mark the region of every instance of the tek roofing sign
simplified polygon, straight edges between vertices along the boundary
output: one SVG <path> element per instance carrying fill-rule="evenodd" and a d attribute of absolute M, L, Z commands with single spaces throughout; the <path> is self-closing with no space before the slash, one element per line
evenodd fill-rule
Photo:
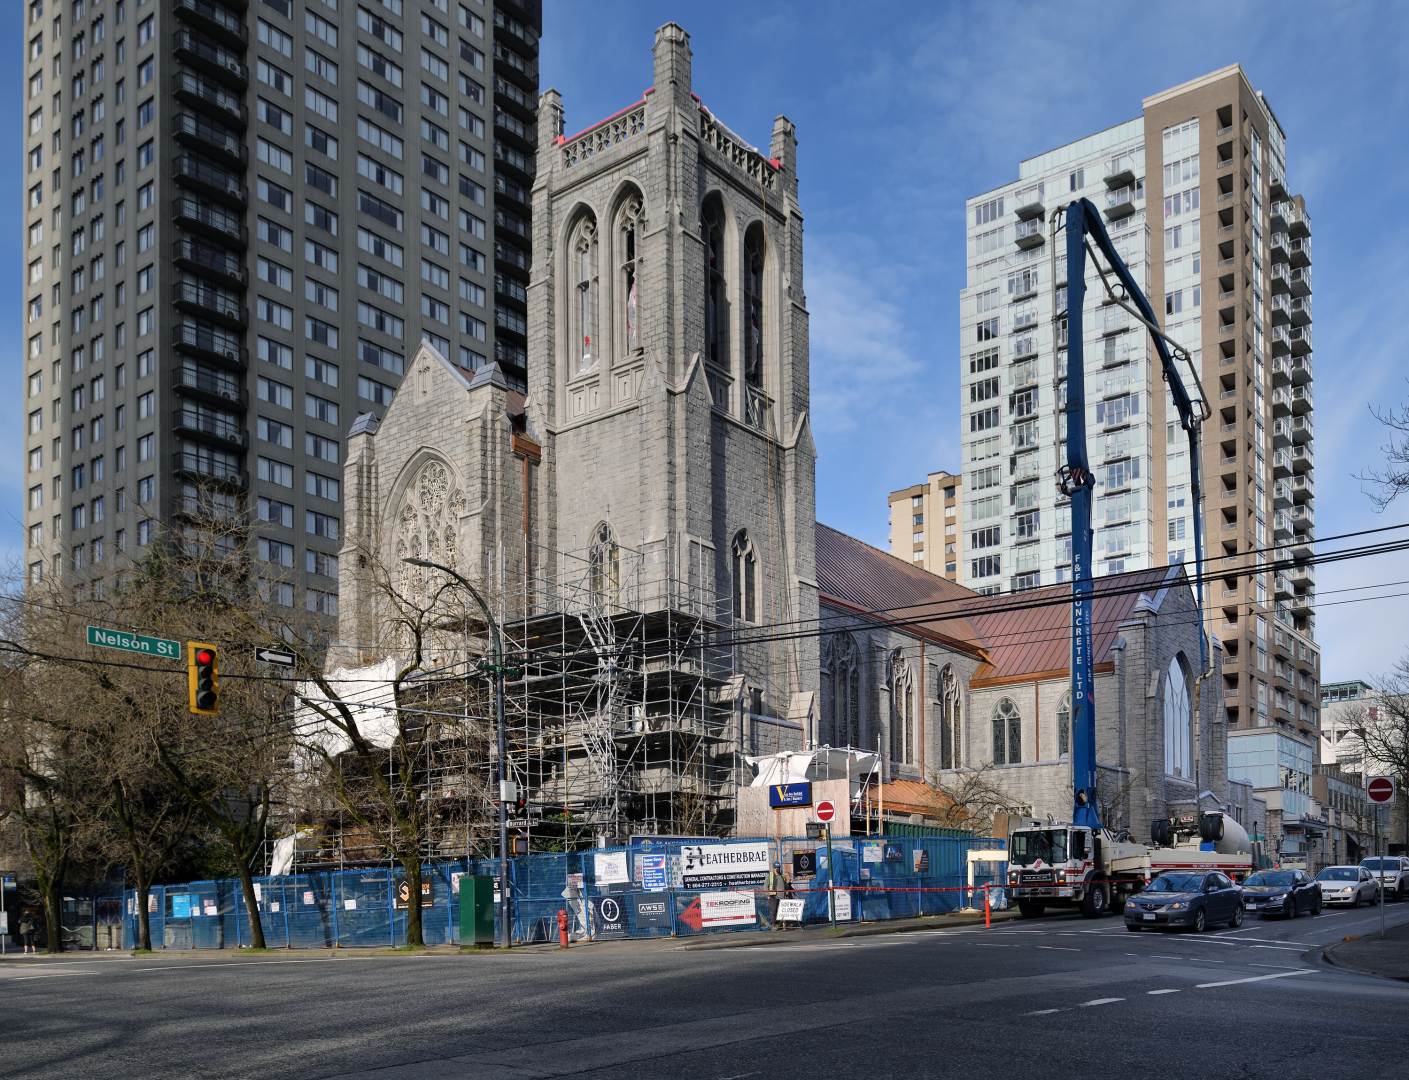
<path fill-rule="evenodd" d="M 769 846 L 766 842 L 729 844 L 685 845 L 680 848 L 682 884 L 685 889 L 726 887 L 763 884 L 767 878 L 769 867 Z"/>
<path fill-rule="evenodd" d="M 798 782 L 785 784 L 769 785 L 769 802 L 771 808 L 805 807 L 811 805 L 812 799 L 811 782 Z"/>
<path fill-rule="evenodd" d="M 180 660 L 182 653 L 180 642 L 173 640 L 133 634 L 118 630 L 89 625 L 87 629 L 86 639 L 88 645 L 108 648 L 154 656 L 167 659 Z"/>

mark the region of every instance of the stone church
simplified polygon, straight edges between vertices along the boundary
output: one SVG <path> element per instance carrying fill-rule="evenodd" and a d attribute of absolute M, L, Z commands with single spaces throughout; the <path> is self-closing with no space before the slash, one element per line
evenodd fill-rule
<path fill-rule="evenodd" d="M 489 597 L 524 673 L 508 687 L 509 768 L 526 799 L 521 828 L 571 820 L 586 830 L 569 838 L 728 830 L 745 756 L 829 744 L 878 751 L 884 778 L 928 779 L 963 768 L 990 768 L 1026 809 L 1056 812 L 1062 757 L 1055 704 L 1041 704 L 1059 671 L 993 673 L 994 641 L 1023 627 L 986 625 L 981 598 L 815 522 L 815 453 L 809 414 L 809 352 L 796 134 L 791 121 L 776 117 L 767 149 L 750 147 L 693 92 L 688 35 L 671 22 L 655 34 L 652 83 L 639 100 L 576 134 L 565 134 L 563 101 L 550 89 L 541 100 L 529 312 L 528 392 L 512 390 L 494 365 L 466 371 L 423 343 L 384 416 L 359 416 L 347 444 L 339 638 L 328 663 L 342 672 L 383 664 L 386 611 L 374 570 L 419 557 L 453 568 Z M 1114 705 L 1102 718 L 1128 806 L 1158 816 L 1167 810 L 1166 785 L 1140 773 L 1150 731 L 1162 739 L 1161 694 L 1141 652 L 1140 670 L 1117 675 L 1124 694 L 1149 685 L 1139 718 Z M 1027 679 L 1016 721 L 976 689 Z M 906 605 L 935 611 L 935 618 L 898 625 L 873 613 Z M 1164 589 L 1189 592 L 1181 575 Z"/>

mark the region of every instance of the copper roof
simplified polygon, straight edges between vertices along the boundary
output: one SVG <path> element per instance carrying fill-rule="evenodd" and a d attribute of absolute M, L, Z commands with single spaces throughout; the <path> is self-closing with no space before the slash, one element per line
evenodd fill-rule
<path fill-rule="evenodd" d="M 1013 680 L 1051 673 L 1069 672 L 1071 647 L 1071 606 L 1063 601 L 1070 598 L 1071 587 L 1068 582 L 994 599 L 989 606 L 1001 609 L 972 616 L 987 654 L 987 660 L 975 673 L 970 685 Z M 1166 585 L 1187 583 L 1182 566 L 1158 567 L 1098 578 L 1094 587 L 1092 630 L 1094 663 L 1107 662 L 1121 626 L 1144 597 L 1154 605 L 1157 593 Z M 1000 610 L 1006 605 L 1012 605 L 1011 610 Z"/>
<path fill-rule="evenodd" d="M 869 788 L 867 794 L 868 804 L 872 807 L 883 806 L 885 810 L 905 814 L 915 814 L 948 820 L 954 810 L 954 801 L 948 794 L 924 782 L 905 779 L 897 779 L 879 785 L 879 790 Z"/>
<path fill-rule="evenodd" d="M 891 555 L 819 522 L 816 527 L 816 559 L 818 587 L 824 599 L 862 614 L 876 613 L 877 618 L 907 620 L 935 612 L 948 615 L 904 627 L 905 632 L 940 638 L 963 651 L 983 656 L 980 634 L 970 619 L 954 613 L 964 606 L 982 600 L 970 590 Z"/>

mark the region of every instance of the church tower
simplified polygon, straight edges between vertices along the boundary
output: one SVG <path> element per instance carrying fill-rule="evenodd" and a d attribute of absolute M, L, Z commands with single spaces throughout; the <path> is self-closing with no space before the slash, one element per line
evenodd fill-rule
<path fill-rule="evenodd" d="M 553 89 L 542 97 L 537 179 L 533 190 L 534 266 L 529 295 L 529 412 L 541 425 L 543 477 L 534 494 L 546 576 L 564 586 L 579 576 L 593 589 L 621 590 L 620 602 L 646 612 L 702 605 L 715 612 L 734 648 L 745 753 L 802 745 L 810 725 L 817 661 L 816 638 L 746 645 L 766 627 L 811 630 L 819 613 L 814 565 L 815 455 L 809 424 L 808 344 L 795 128 L 784 116 L 774 120 L 768 151 L 755 149 L 724 125 L 692 90 L 690 38 L 680 26 L 667 22 L 654 37 L 654 81 L 639 100 L 574 135 L 564 135 L 564 103 Z"/>

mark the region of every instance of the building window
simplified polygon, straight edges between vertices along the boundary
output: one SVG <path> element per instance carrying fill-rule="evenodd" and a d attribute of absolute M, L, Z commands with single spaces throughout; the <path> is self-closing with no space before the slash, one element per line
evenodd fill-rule
<path fill-rule="evenodd" d="M 832 726 L 832 736 L 837 746 L 857 747 L 860 742 L 860 673 L 859 652 L 854 639 L 850 634 L 841 633 L 830 639 L 831 664 L 830 671 Z"/>
<path fill-rule="evenodd" d="M 640 196 L 633 192 L 625 199 L 617 219 L 618 265 L 618 285 L 620 292 L 617 302 L 621 328 L 618 335 L 618 346 L 623 356 L 633 353 L 641 348 L 638 315 L 638 245 L 643 223 L 643 205 Z"/>
<path fill-rule="evenodd" d="M 705 323 L 706 359 L 716 367 L 727 368 L 728 362 L 727 345 L 728 322 L 725 278 L 724 217 L 721 204 L 717 196 L 713 196 L 704 203 L 701 214 L 701 229 L 705 258 Z"/>
<path fill-rule="evenodd" d="M 940 697 L 940 727 L 939 768 L 944 769 L 959 768 L 961 763 L 960 742 L 962 699 L 960 683 L 957 674 L 951 666 L 946 666 L 940 674 L 938 690 Z"/>
<path fill-rule="evenodd" d="M 1015 764 L 1021 762 L 1021 714 L 1013 701 L 1005 697 L 995 706 L 992 719 L 992 747 L 994 764 Z"/>
<path fill-rule="evenodd" d="M 1167 775 L 1185 778 L 1192 778 L 1191 747 L 1191 708 L 1186 677 L 1180 659 L 1177 655 L 1171 662 L 1165 677 L 1163 698 L 1165 757 L 1165 771 Z"/>
<path fill-rule="evenodd" d="M 602 522 L 594 529 L 589 551 L 589 570 L 591 601 L 593 608 L 599 611 L 617 602 L 620 582 L 620 550 L 611 527 L 608 523 Z"/>
<path fill-rule="evenodd" d="M 733 590 L 734 610 L 738 621 L 752 623 L 758 620 L 757 587 L 758 570 L 756 553 L 746 531 L 740 531 L 735 537 L 731 547 L 733 570 Z"/>
<path fill-rule="evenodd" d="M 889 668 L 891 703 L 890 747 L 892 761 L 901 764 L 914 764 L 914 685 L 909 663 L 902 650 L 897 649 L 891 654 Z"/>
<path fill-rule="evenodd" d="M 744 379 L 747 387 L 761 391 L 764 385 L 763 370 L 764 342 L 764 310 L 763 291 L 765 256 L 765 244 L 762 225 L 755 222 L 746 232 L 744 246 Z"/>
<path fill-rule="evenodd" d="M 574 297 L 571 315 L 571 354 L 573 373 L 585 372 L 593 367 L 598 357 L 596 338 L 598 294 L 597 239 L 595 218 L 586 214 L 578 224 L 572 235 L 569 252 Z"/>
<path fill-rule="evenodd" d="M 1058 753 L 1060 758 L 1067 758 L 1070 754 L 1071 732 L 1071 692 L 1067 691 L 1059 703 L 1057 711 L 1058 745 Z"/>

